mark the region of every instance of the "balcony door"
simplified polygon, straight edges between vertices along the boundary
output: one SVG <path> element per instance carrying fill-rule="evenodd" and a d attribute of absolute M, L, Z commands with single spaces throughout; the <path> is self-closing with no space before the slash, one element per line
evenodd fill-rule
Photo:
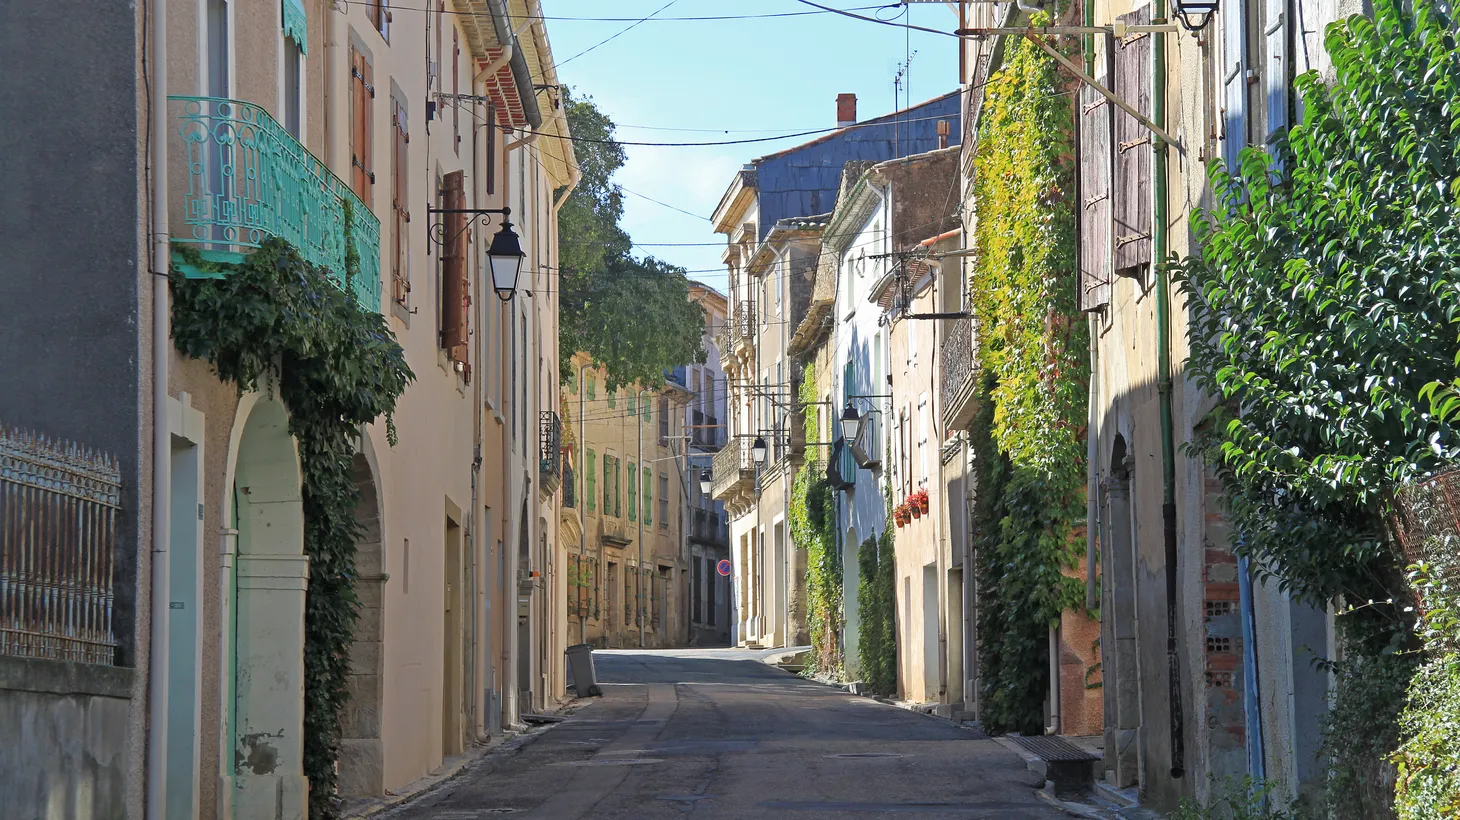
<path fill-rule="evenodd" d="M 203 181 L 193 177 L 193 183 L 204 182 L 207 190 L 199 192 L 190 205 L 190 210 L 205 210 L 207 213 L 188 213 L 189 220 L 203 220 L 205 234 L 197 238 L 209 240 L 206 247 L 216 250 L 233 250 L 228 224 L 228 214 L 236 212 L 227 204 L 237 199 L 235 175 L 230 173 L 236 162 L 235 140 L 228 138 L 228 130 L 221 128 L 223 122 L 236 119 L 242 114 L 227 102 L 206 103 L 199 112 L 211 133 L 202 143 L 204 170 Z M 203 96 L 226 101 L 231 95 L 233 74 L 232 35 L 232 10 L 230 0 L 202 0 L 202 48 L 200 74 L 203 81 Z"/>

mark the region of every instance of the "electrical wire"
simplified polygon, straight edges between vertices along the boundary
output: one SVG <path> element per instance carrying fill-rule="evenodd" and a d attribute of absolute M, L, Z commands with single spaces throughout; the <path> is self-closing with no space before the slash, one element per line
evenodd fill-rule
<path fill-rule="evenodd" d="M 678 207 L 633 190 L 618 184 L 619 189 L 632 195 L 677 212 L 709 222 L 714 221 L 709 218 Z"/>
<path fill-rule="evenodd" d="M 821 15 L 829 12 L 819 10 L 749 14 L 733 14 L 656 17 L 645 22 L 693 22 L 745 20 L 783 18 Z M 513 14 L 513 19 L 574 22 L 635 22 L 643 19 L 632 17 L 604 17 Z M 485 16 L 479 12 L 446 10 L 399 5 L 392 2 L 386 8 L 393 13 L 400 11 L 444 14 L 473 17 Z M 850 11 L 865 11 L 898 7 L 897 3 L 853 7 Z M 341 5 L 352 5 L 371 6 L 375 0 L 335 0 Z"/>
<path fill-rule="evenodd" d="M 643 18 L 637 20 L 614 34 L 575 54 L 563 60 L 555 62 L 554 66 L 555 70 L 578 58 L 587 54 L 619 37 L 647 21 L 675 4 L 679 0 L 668 0 L 670 1 Z"/>
<path fill-rule="evenodd" d="M 831 13 L 867 22 L 896 27 L 949 37 L 958 38 L 957 34 L 950 32 L 905 23 L 901 23 L 857 14 L 852 11 L 822 5 L 811 0 L 795 0 L 805 5 L 810 6 L 824 12 Z"/>

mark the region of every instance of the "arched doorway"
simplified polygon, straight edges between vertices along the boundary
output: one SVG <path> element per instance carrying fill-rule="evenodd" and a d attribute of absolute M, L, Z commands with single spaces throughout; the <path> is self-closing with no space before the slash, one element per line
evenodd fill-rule
<path fill-rule="evenodd" d="M 348 684 L 349 700 L 342 715 L 339 766 L 339 792 L 347 796 L 380 796 L 384 794 L 382 724 L 383 675 L 384 574 L 383 541 L 378 487 L 371 461 L 366 452 L 356 453 L 352 463 L 352 477 L 360 495 L 354 518 L 360 529 L 357 542 L 355 590 L 360 603 L 351 650 Z M 369 438 L 361 441 L 369 449 Z"/>
<path fill-rule="evenodd" d="M 304 693 L 304 620 L 308 565 L 303 546 L 304 520 L 297 448 L 289 432 L 287 410 L 277 398 L 251 393 L 242 400 L 235 425 L 237 445 L 231 498 L 238 543 L 233 606 L 230 743 L 232 748 L 225 761 L 233 776 L 233 816 L 240 818 L 299 818 L 307 813 L 308 783 L 302 773 Z"/>

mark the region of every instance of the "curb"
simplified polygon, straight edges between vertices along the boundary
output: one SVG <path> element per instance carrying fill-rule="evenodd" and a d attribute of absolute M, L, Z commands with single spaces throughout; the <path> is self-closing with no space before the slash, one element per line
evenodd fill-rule
<path fill-rule="evenodd" d="M 399 790 L 382 797 L 365 799 L 341 809 L 340 817 L 350 820 L 362 820 L 380 815 L 410 802 L 424 795 L 488 758 L 514 752 L 530 744 L 558 724 L 547 724 L 533 727 L 525 726 L 510 730 L 502 736 L 474 746 L 466 752 L 448 759 L 435 771 L 404 786 Z M 552 714 L 572 713 L 591 704 L 593 699 L 572 699 L 553 710 Z"/>

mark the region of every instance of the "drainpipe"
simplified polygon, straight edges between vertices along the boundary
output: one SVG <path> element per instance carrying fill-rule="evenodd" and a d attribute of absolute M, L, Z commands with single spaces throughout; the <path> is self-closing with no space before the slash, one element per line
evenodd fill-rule
<path fill-rule="evenodd" d="M 1167 216 L 1167 167 L 1169 146 L 1157 135 L 1152 135 L 1154 190 L 1152 240 L 1156 280 L 1156 304 L 1158 343 L 1158 387 L 1162 450 L 1163 512 L 1167 605 L 1167 645 L 1171 756 L 1170 776 L 1177 779 L 1184 776 L 1183 708 L 1177 640 L 1177 619 L 1178 555 L 1175 492 L 1175 452 L 1173 426 L 1170 281 L 1165 262 L 1168 251 Z M 1152 119 L 1164 128 L 1166 123 L 1166 46 L 1164 33 L 1153 32 Z M 1152 0 L 1152 20 L 1165 21 L 1166 0 Z"/>
<path fill-rule="evenodd" d="M 638 556 L 636 571 L 636 587 L 638 599 L 636 603 L 636 618 L 639 630 L 639 648 L 645 647 L 645 619 L 643 521 L 643 477 L 644 465 L 642 444 L 643 426 L 641 419 L 636 418 L 634 421 L 638 436 L 636 453 L 639 471 L 636 480 L 640 484 L 635 494 L 641 507 L 637 512 L 638 534 L 637 538 Z M 644 394 L 650 392 L 648 388 L 638 391 L 638 402 L 642 405 Z"/>
<path fill-rule="evenodd" d="M 1265 781 L 1265 757 L 1263 743 L 1262 721 L 1254 601 L 1249 559 L 1239 555 L 1238 562 L 1239 599 L 1242 631 L 1244 688 L 1243 692 L 1247 748 L 1247 773 L 1254 783 Z"/>
<path fill-rule="evenodd" d="M 586 539 L 587 517 L 585 513 L 587 500 L 586 482 L 587 474 L 586 456 L 580 456 L 579 477 L 582 483 L 582 490 L 577 499 L 577 507 L 580 517 L 580 574 L 582 557 L 586 555 Z M 586 452 L 585 387 L 585 375 L 591 361 L 579 367 L 578 389 L 579 399 L 579 430 L 578 444 L 580 455 Z M 580 610 L 580 644 L 586 644 L 586 612 Z M 595 587 L 601 586 L 599 577 L 595 574 L 594 581 Z M 554 211 L 561 205 L 554 205 Z M 601 561 L 599 571 L 602 571 Z"/>
<path fill-rule="evenodd" d="M 167 708 L 169 699 L 167 665 L 170 649 L 169 613 L 170 583 L 169 551 L 171 508 L 171 440 L 168 424 L 170 319 L 168 269 L 170 255 L 169 240 L 167 170 L 167 105 L 166 0 L 154 0 L 151 15 L 149 74 L 152 90 L 150 117 L 151 251 L 150 269 L 153 289 L 152 368 L 153 387 L 152 526 L 150 641 L 148 665 L 149 699 L 146 818 L 160 820 L 165 816 L 167 788 L 166 771 Z"/>

